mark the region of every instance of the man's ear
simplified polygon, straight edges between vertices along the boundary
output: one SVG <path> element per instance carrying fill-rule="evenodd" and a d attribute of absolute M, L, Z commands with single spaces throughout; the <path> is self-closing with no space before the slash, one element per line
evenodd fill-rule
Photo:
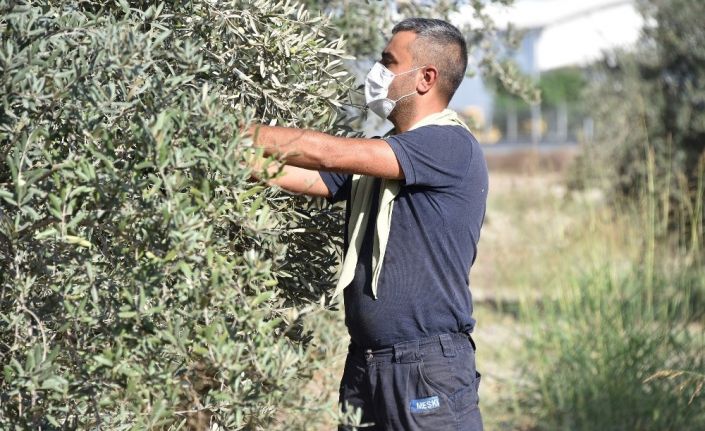
<path fill-rule="evenodd" d="M 437 83 L 438 75 L 438 69 L 432 65 L 428 65 L 421 70 L 422 74 L 422 79 L 417 85 L 417 91 L 422 94 L 424 94 L 431 90 Z"/>

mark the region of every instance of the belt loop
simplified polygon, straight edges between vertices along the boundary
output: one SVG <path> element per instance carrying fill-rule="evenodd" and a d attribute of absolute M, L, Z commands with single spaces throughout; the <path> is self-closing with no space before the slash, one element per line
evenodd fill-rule
<path fill-rule="evenodd" d="M 398 343 L 393 346 L 394 362 L 399 363 L 408 363 L 415 362 L 419 361 L 420 356 L 419 353 L 419 344 L 418 339 L 414 341 L 404 342 Z"/>
<path fill-rule="evenodd" d="M 467 335 L 470 342 L 472 346 L 473 350 L 473 352 L 476 352 L 476 346 L 474 341 L 469 332 Z"/>
<path fill-rule="evenodd" d="M 455 347 L 453 343 L 452 338 L 449 334 L 440 334 L 439 338 L 443 353 L 444 357 L 456 357 Z"/>

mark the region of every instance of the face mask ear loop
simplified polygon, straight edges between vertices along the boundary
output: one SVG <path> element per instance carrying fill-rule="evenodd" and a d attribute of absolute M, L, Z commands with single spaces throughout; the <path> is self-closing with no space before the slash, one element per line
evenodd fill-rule
<path fill-rule="evenodd" d="M 410 73 L 423 68 L 427 66 L 425 64 L 424 66 L 420 66 L 405 72 L 395 75 L 395 77 L 401 75 L 408 73 Z M 393 101 L 395 104 L 399 101 L 405 98 L 417 93 L 416 91 L 411 92 L 411 93 L 404 95 Z"/>
<path fill-rule="evenodd" d="M 422 66 L 419 66 L 415 68 L 411 69 L 407 71 L 396 74 L 394 74 L 394 78 L 395 77 L 409 73 L 413 72 L 422 68 L 426 67 L 426 65 Z"/>
<path fill-rule="evenodd" d="M 394 100 L 392 101 L 396 104 L 399 101 L 405 98 L 417 93 L 416 91 L 413 91 Z M 400 74 L 395 76 L 395 77 L 400 75 L 403 74 L 412 72 L 420 69 L 427 66 L 420 66 L 416 68 Z"/>
<path fill-rule="evenodd" d="M 417 93 L 418 92 L 414 91 L 410 93 L 402 96 L 395 100 L 392 101 L 396 104 L 399 101 L 403 99 L 412 95 L 417 94 Z"/>

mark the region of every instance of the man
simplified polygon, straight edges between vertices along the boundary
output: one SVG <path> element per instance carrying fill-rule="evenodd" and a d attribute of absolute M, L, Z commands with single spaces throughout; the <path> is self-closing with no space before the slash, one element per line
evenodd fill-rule
<path fill-rule="evenodd" d="M 403 21 L 394 27 L 393 36 L 366 80 L 367 107 L 394 123 L 394 134 L 384 139 L 357 139 L 336 137 L 308 130 L 260 126 L 251 131 L 256 145 L 264 148 L 266 154 L 276 154 L 285 159 L 284 175 L 270 182 L 292 192 L 325 197 L 332 201 L 347 200 L 346 221 L 346 253 L 337 292 L 344 291 L 346 321 L 351 341 L 340 389 L 342 408 L 361 407 L 365 423 L 375 423 L 373 430 L 482 430 L 482 421 L 478 406 L 479 373 L 475 370 L 474 344 L 469 335 L 474 326 L 468 271 L 474 261 L 485 210 L 488 185 L 487 170 L 482 152 L 475 138 L 447 105 L 463 78 L 467 64 L 466 44 L 458 29 L 443 21 L 416 18 Z"/>

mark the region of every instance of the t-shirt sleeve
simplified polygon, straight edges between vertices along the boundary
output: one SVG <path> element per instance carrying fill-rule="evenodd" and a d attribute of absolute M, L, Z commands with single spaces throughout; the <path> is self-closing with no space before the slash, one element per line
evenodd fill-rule
<path fill-rule="evenodd" d="M 333 203 L 348 199 L 351 189 L 351 180 L 352 176 L 350 174 L 346 174 L 323 171 L 319 171 L 319 174 L 331 194 L 329 201 Z"/>
<path fill-rule="evenodd" d="M 473 136 L 464 128 L 460 126 L 425 126 L 401 134 L 388 137 L 387 141 L 394 152 L 405 176 L 404 185 L 417 185 L 435 187 L 448 187 L 459 183 L 467 173 L 472 158 Z"/>

